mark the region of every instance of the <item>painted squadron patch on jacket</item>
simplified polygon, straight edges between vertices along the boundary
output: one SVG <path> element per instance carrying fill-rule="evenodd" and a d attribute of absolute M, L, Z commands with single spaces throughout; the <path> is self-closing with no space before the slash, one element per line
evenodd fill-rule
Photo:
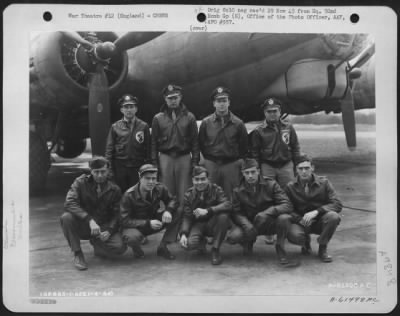
<path fill-rule="evenodd" d="M 288 145 L 290 141 L 290 132 L 288 131 L 282 131 L 282 141 L 286 144 Z"/>
<path fill-rule="evenodd" d="M 135 137 L 138 143 L 143 143 L 144 141 L 144 132 L 142 131 L 138 131 L 140 132 L 137 132 Z"/>

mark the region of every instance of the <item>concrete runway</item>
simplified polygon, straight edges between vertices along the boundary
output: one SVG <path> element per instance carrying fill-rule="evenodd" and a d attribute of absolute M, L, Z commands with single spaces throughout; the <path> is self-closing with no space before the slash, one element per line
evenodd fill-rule
<path fill-rule="evenodd" d="M 30 296 L 41 296 L 49 292 L 85 293 L 106 292 L 115 297 L 130 296 L 180 296 L 184 295 L 195 296 L 233 295 L 244 296 L 306 295 L 325 296 L 349 295 L 354 296 L 375 296 L 377 291 L 376 236 L 376 194 L 375 181 L 376 167 L 374 161 L 363 160 L 363 153 L 368 145 L 368 152 L 375 151 L 375 135 L 365 135 L 358 138 L 361 152 L 357 152 L 354 159 L 346 152 L 342 160 L 338 154 L 337 148 L 326 146 L 327 141 L 344 143 L 344 135 L 336 134 L 322 139 L 318 131 L 298 131 L 302 148 L 316 158 L 316 173 L 327 176 L 334 185 L 345 207 L 342 212 L 342 221 L 328 248 L 334 259 L 332 263 L 321 263 L 316 255 L 318 247 L 315 234 L 312 238 L 313 255 L 308 257 L 300 256 L 300 247 L 287 243 L 287 251 L 291 258 L 300 258 L 301 264 L 298 268 L 287 269 L 280 267 L 277 263 L 274 246 L 265 244 L 263 237 L 259 237 L 255 245 L 253 257 L 243 257 L 241 247 L 224 243 L 221 250 L 224 261 L 219 267 L 210 265 L 209 252 L 204 256 L 182 250 L 177 242 L 169 248 L 178 258 L 174 261 L 168 261 L 157 257 L 155 253 L 161 234 L 150 236 L 147 244 L 143 246 L 145 253 L 145 259 L 134 259 L 130 249 L 118 260 L 102 259 L 94 257 L 91 245 L 86 241 L 82 241 L 82 247 L 90 269 L 86 271 L 77 271 L 72 264 L 72 256 L 59 224 L 59 217 L 62 213 L 65 196 L 73 180 L 82 173 L 90 156 L 87 152 L 72 161 L 57 158 L 50 171 L 47 186 L 47 193 L 30 198 Z M 319 151 L 320 146 L 324 146 L 324 152 Z"/>

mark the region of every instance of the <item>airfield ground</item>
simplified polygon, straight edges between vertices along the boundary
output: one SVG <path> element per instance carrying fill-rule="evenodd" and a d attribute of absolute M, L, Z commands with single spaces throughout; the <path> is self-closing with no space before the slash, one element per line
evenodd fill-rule
<path fill-rule="evenodd" d="M 105 260 L 93 256 L 92 248 L 86 240 L 81 243 L 90 269 L 86 271 L 76 271 L 72 264 L 72 257 L 59 225 L 59 217 L 62 213 L 64 199 L 71 183 L 86 167 L 90 156 L 87 152 L 72 160 L 56 158 L 51 168 L 45 195 L 30 197 L 30 296 L 39 296 L 46 292 L 62 291 L 75 292 L 110 291 L 114 297 L 133 296 L 214 296 L 221 295 L 238 296 L 313 295 L 323 297 L 342 295 L 374 296 L 377 290 L 376 237 L 375 134 L 374 127 L 358 127 L 358 149 L 352 153 L 347 150 L 342 127 L 322 126 L 317 127 L 297 125 L 297 129 L 302 149 L 315 158 L 316 172 L 326 176 L 332 181 L 345 206 L 342 212 L 342 221 L 329 246 L 329 251 L 334 260 L 331 264 L 321 263 L 316 256 L 316 236 L 311 237 L 314 255 L 308 257 L 300 256 L 298 246 L 288 245 L 287 250 L 291 258 L 301 258 L 301 266 L 291 269 L 284 269 L 277 264 L 274 247 L 266 244 L 261 236 L 255 244 L 254 255 L 250 258 L 243 258 L 241 247 L 224 243 L 222 247 L 223 264 L 219 266 L 210 266 L 209 253 L 204 257 L 182 250 L 177 243 L 169 248 L 177 255 L 176 261 L 165 261 L 156 256 L 155 251 L 162 234 L 150 236 L 148 244 L 143 247 L 146 255 L 142 260 L 134 259 L 130 250 L 120 260 Z M 365 285 L 356 287 L 345 285 L 355 283 Z"/>

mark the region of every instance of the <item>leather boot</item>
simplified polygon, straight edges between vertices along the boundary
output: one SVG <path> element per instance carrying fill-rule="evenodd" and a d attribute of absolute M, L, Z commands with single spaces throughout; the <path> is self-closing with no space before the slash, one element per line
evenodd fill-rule
<path fill-rule="evenodd" d="M 246 242 L 242 244 L 243 248 L 243 254 L 244 256 L 248 256 L 253 254 L 253 247 L 254 243 L 252 242 Z"/>
<path fill-rule="evenodd" d="M 222 263 L 222 258 L 219 252 L 219 249 L 215 248 L 212 248 L 212 257 L 211 261 L 212 265 L 218 265 Z"/>
<path fill-rule="evenodd" d="M 305 244 L 301 249 L 301 253 L 304 255 L 310 255 L 312 251 L 310 242 L 311 243 L 310 237 L 307 233 L 306 238 Z"/>
<path fill-rule="evenodd" d="M 285 251 L 278 243 L 275 247 L 279 262 L 281 265 L 285 265 L 289 263 L 289 259 L 288 261 L 287 256 Z"/>
<path fill-rule="evenodd" d="M 74 256 L 74 266 L 79 270 L 84 270 L 88 269 L 88 266 L 85 260 L 83 253 L 80 251 L 78 252 L 76 252 Z"/>
<path fill-rule="evenodd" d="M 160 243 L 160 245 L 157 249 L 157 256 L 163 257 L 164 258 L 168 260 L 174 260 L 175 258 L 175 257 L 169 250 L 166 245 L 161 245 Z"/>
<path fill-rule="evenodd" d="M 327 253 L 327 245 L 319 245 L 318 255 L 321 261 L 327 263 L 332 261 L 332 257 Z"/>

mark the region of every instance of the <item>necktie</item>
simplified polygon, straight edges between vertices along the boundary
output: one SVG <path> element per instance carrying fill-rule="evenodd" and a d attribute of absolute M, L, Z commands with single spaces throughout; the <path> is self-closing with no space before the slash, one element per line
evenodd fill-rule
<path fill-rule="evenodd" d="M 307 182 L 305 185 L 305 194 L 308 195 L 309 193 L 309 185 Z"/>
<path fill-rule="evenodd" d="M 101 193 L 101 188 L 100 184 L 97 184 L 97 186 L 96 190 L 98 197 Z"/>
<path fill-rule="evenodd" d="M 171 116 L 172 114 L 172 119 L 175 123 L 177 117 L 175 111 L 172 111 L 172 112 Z"/>
<path fill-rule="evenodd" d="M 132 129 L 132 121 L 127 121 L 127 126 L 131 131 Z"/>

